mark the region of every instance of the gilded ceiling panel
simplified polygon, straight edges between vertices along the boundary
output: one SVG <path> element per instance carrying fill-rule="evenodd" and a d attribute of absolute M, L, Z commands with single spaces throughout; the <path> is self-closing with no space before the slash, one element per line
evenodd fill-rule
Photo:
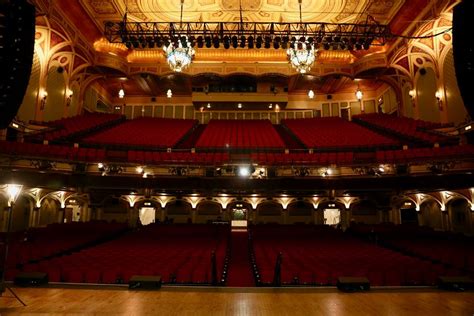
<path fill-rule="evenodd" d="M 183 10 L 183 21 L 240 21 L 240 6 L 242 6 L 243 20 L 251 22 L 296 22 L 300 20 L 298 0 L 185 0 Z M 353 22 L 364 20 L 368 14 L 372 15 L 381 23 L 388 23 L 398 11 L 405 0 L 302 0 L 302 16 L 303 22 Z M 129 14 L 129 19 L 137 21 L 161 21 L 165 22 L 180 21 L 180 0 L 163 0 L 159 1 L 153 0 L 79 0 L 99 26 L 106 20 L 112 19 L 120 20 L 127 6 Z"/>

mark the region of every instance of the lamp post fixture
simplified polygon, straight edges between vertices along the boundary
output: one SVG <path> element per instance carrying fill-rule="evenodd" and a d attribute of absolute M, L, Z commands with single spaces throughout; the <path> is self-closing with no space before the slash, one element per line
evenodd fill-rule
<path fill-rule="evenodd" d="M 3 260 L 3 264 L 1 280 L 0 289 L 0 294 L 4 292 L 6 287 L 5 286 L 5 280 L 7 265 L 8 252 L 9 244 L 9 240 L 12 223 L 12 218 L 13 218 L 12 214 L 14 205 L 23 188 L 23 185 L 13 184 L 7 184 L 6 188 L 6 192 L 8 196 L 8 221 L 6 234 L 5 239 L 5 250 Z"/>

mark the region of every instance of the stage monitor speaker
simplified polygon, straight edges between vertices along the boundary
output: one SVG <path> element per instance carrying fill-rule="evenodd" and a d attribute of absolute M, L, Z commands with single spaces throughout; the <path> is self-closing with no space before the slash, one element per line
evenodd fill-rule
<path fill-rule="evenodd" d="M 438 287 L 441 289 L 452 291 L 461 291 L 470 290 L 474 289 L 474 281 L 470 278 L 466 276 L 451 276 L 453 277 L 446 276 L 442 276 L 438 278 Z"/>
<path fill-rule="evenodd" d="M 35 7 L 24 0 L 1 1 L 0 10 L 0 63 L 2 66 L 2 80 L 0 80 L 0 129 L 8 127 L 8 126 L 17 113 L 22 102 L 28 85 L 32 67 L 35 37 Z"/>
<path fill-rule="evenodd" d="M 14 279 L 14 284 L 21 286 L 35 286 L 48 284 L 48 277 L 47 273 L 41 272 L 22 272 L 18 274 L 17 274 Z"/>
<path fill-rule="evenodd" d="M 457 81 L 465 106 L 471 118 L 474 118 L 474 89 L 472 89 L 472 79 L 474 76 L 474 42 L 472 39 L 472 32 L 468 31 L 474 27 L 474 22 L 473 18 L 474 14 L 474 1 L 470 0 L 464 0 L 453 9 L 453 50 L 455 69 Z"/>
<path fill-rule="evenodd" d="M 347 292 L 353 292 L 366 291 L 370 290 L 370 283 L 368 279 L 364 277 L 339 277 L 337 283 L 337 287 L 340 291 Z"/>
<path fill-rule="evenodd" d="M 130 290 L 137 289 L 160 289 L 162 283 L 161 276 L 154 276 L 138 275 L 134 275 L 130 278 L 129 283 L 129 288 Z"/>

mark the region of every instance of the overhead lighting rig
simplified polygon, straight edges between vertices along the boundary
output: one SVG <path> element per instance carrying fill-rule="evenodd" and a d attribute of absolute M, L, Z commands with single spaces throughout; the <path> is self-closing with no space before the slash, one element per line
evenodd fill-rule
<path fill-rule="evenodd" d="M 105 23 L 105 35 L 110 43 L 123 43 L 129 48 L 142 49 L 160 47 L 167 47 L 171 44 L 178 47 L 181 41 L 181 46 L 187 47 L 188 43 L 191 47 L 206 48 L 234 48 L 262 48 L 287 49 L 293 45 L 314 45 L 314 49 L 337 50 L 357 50 L 368 49 L 372 46 L 383 46 L 392 36 L 388 26 L 377 23 L 370 15 L 364 23 L 359 24 L 351 23 L 329 23 L 315 22 L 301 23 L 259 22 L 136 22 L 128 21 L 125 14 L 123 21 L 109 21 Z"/>

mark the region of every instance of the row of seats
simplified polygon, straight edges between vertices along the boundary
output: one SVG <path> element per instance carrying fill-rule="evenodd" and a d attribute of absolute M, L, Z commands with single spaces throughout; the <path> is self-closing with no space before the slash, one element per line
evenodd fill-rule
<path fill-rule="evenodd" d="M 108 151 L 103 148 L 79 148 L 60 145 L 46 145 L 30 143 L 7 142 L 3 140 L 0 144 L 0 153 L 17 157 L 46 158 L 65 160 L 89 162 L 106 162 L 108 158 Z M 121 159 L 113 156 L 113 160 L 125 160 L 130 163 L 151 164 L 181 164 L 214 165 L 224 164 L 230 161 L 230 156 L 228 152 L 204 153 L 178 152 L 159 152 L 136 150 L 122 151 Z M 468 159 L 474 156 L 474 146 L 469 145 L 455 146 L 429 148 L 413 148 L 406 150 L 377 150 L 375 157 L 378 163 L 400 163 L 419 162 L 444 159 Z M 347 151 L 345 152 L 299 153 L 279 153 L 267 152 L 253 153 L 249 156 L 253 162 L 263 165 L 276 165 L 299 164 L 324 165 L 330 164 L 347 165 L 354 163 L 355 152 Z"/>
<path fill-rule="evenodd" d="M 197 120 L 183 119 L 151 118 L 144 117 L 126 121 L 121 124 L 87 137 L 82 140 L 85 143 L 122 146 L 137 146 L 163 148 L 169 148 L 173 147 L 197 124 Z"/>
<path fill-rule="evenodd" d="M 66 118 L 46 123 L 50 126 L 56 128 L 56 130 L 48 132 L 44 134 L 44 139 L 49 141 L 57 139 L 62 138 L 68 137 L 74 134 L 88 131 L 99 128 L 106 125 L 122 120 L 124 118 L 120 115 L 114 114 L 109 114 L 93 113 Z"/>
<path fill-rule="evenodd" d="M 105 284 L 128 283 L 132 275 L 161 275 L 163 283 L 209 284 L 212 280 L 212 266 L 211 255 L 215 253 L 217 275 L 220 281 L 223 274 L 226 257 L 228 227 L 212 225 L 182 225 L 170 226 L 151 224 L 135 232 L 127 234 L 117 239 L 64 256 L 25 265 L 22 271 L 36 271 L 48 273 L 50 281 L 55 282 L 86 283 L 101 283 Z"/>
<path fill-rule="evenodd" d="M 31 143 L 7 142 L 0 142 L 0 153 L 8 154 L 15 157 L 22 156 L 37 158 L 52 158 L 56 159 L 78 161 L 97 162 L 106 160 L 106 150 L 102 148 L 97 149 L 95 148 L 79 148 L 62 145 L 47 145 Z"/>
<path fill-rule="evenodd" d="M 255 226 L 252 230 L 252 239 L 257 279 L 261 285 L 273 284 L 276 258 L 281 254 L 281 284 L 336 285 L 338 277 L 367 277 L 372 285 L 387 286 L 414 285 L 434 285 L 438 277 L 442 275 L 458 275 L 462 272 L 457 269 L 452 268 L 415 257 L 411 257 L 395 251 L 370 244 L 337 230 L 330 228 L 300 227 L 273 227 Z"/>
<path fill-rule="evenodd" d="M 473 238 L 458 234 L 454 234 L 449 232 L 440 232 L 428 227 L 423 228 L 399 225 L 358 225 L 352 229 L 357 233 L 364 234 L 369 230 L 376 233 L 379 241 L 383 244 L 389 247 L 421 258 L 425 258 L 435 262 L 439 262 L 452 268 L 464 270 L 467 273 L 474 273 L 474 255 L 472 251 Z"/>
<path fill-rule="evenodd" d="M 433 123 L 405 117 L 399 117 L 387 114 L 375 113 L 371 113 L 369 114 L 363 114 L 352 117 L 356 121 L 360 121 L 378 128 L 378 129 L 385 130 L 401 135 L 405 138 L 432 143 L 436 143 L 437 142 L 442 143 L 446 141 L 446 137 L 441 136 L 426 132 L 421 130 L 438 126 Z"/>
<path fill-rule="evenodd" d="M 436 148 L 414 148 L 406 150 L 398 150 L 376 151 L 376 157 L 377 161 L 383 163 L 405 163 L 430 160 L 436 160 L 454 158 L 463 159 L 467 159 L 474 156 L 474 146 L 470 145 L 465 145 L 463 146 L 435 147 Z"/>
<path fill-rule="evenodd" d="M 326 149 L 343 148 L 370 147 L 393 147 L 399 145 L 398 141 L 381 135 L 374 132 L 361 126 L 338 117 L 331 117 L 327 118 L 293 119 L 282 120 L 282 124 L 286 126 L 292 132 L 309 148 L 328 148 Z"/>
<path fill-rule="evenodd" d="M 205 149 L 214 148 L 263 149 L 281 149 L 285 148 L 285 144 L 269 120 L 211 120 L 198 140 L 196 144 L 196 148 L 201 148 Z"/>
<path fill-rule="evenodd" d="M 180 152 L 161 152 L 139 151 L 134 151 L 130 150 L 128 153 L 128 162 L 145 164 L 143 163 L 152 164 L 193 164 L 206 165 L 223 164 L 229 161 L 229 153 L 202 153 Z"/>
<path fill-rule="evenodd" d="M 332 152 L 328 153 L 291 153 L 287 154 L 279 153 L 255 153 L 251 154 L 251 159 L 255 162 L 262 165 L 274 165 L 297 164 L 311 164 L 315 165 L 320 164 L 324 165 L 331 164 L 336 164 L 340 165 L 351 164 L 353 163 L 354 156 L 353 152 Z"/>
<path fill-rule="evenodd" d="M 123 224 L 113 223 L 108 223 L 101 221 L 94 221 L 84 223 L 78 222 L 63 224 L 51 224 L 43 228 L 33 228 L 28 230 L 21 238 L 11 241 L 9 253 L 6 266 L 10 269 L 14 269 L 19 265 L 26 264 L 32 261 L 37 261 L 55 255 L 67 252 L 73 249 L 91 244 L 116 235 L 126 230 L 127 226 Z"/>

